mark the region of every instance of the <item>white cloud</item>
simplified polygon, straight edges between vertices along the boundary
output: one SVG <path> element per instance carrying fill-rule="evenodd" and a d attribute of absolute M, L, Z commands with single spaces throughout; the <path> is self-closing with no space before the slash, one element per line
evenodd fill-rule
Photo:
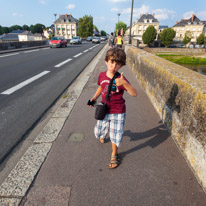
<path fill-rule="evenodd" d="M 118 12 L 120 10 L 117 8 L 112 8 L 111 11 L 114 12 Z"/>
<path fill-rule="evenodd" d="M 110 2 L 116 3 L 123 2 L 127 2 L 129 0 L 107 0 Z"/>
<path fill-rule="evenodd" d="M 206 11 L 201 11 L 199 12 L 198 12 L 196 16 L 201 20 L 205 21 L 206 19 Z"/>
<path fill-rule="evenodd" d="M 194 11 L 191 11 L 184 13 L 183 16 L 184 19 L 188 19 L 192 17 L 193 16 L 191 15 L 196 13 Z"/>
<path fill-rule="evenodd" d="M 157 10 L 152 10 L 152 13 L 154 13 L 156 18 L 159 20 L 166 20 L 170 18 L 173 19 L 177 16 L 176 12 L 171 10 L 163 9 L 155 9 Z"/>
<path fill-rule="evenodd" d="M 74 9 L 75 8 L 75 4 L 70 4 L 65 8 L 68 9 Z"/>
<path fill-rule="evenodd" d="M 48 1 L 44 0 L 40 0 L 40 4 L 44 4 L 43 5 L 48 3 Z"/>
<path fill-rule="evenodd" d="M 15 12 L 14 13 L 13 11 L 12 16 L 17 17 L 23 17 L 23 15 Z"/>

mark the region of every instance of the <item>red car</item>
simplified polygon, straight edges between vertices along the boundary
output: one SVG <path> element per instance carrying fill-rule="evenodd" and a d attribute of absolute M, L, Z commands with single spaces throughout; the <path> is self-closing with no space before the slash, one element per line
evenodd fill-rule
<path fill-rule="evenodd" d="M 49 45 L 50 43 L 50 48 L 57 47 L 67 47 L 67 40 L 63 37 L 54 37 L 50 40 L 50 41 Z"/>

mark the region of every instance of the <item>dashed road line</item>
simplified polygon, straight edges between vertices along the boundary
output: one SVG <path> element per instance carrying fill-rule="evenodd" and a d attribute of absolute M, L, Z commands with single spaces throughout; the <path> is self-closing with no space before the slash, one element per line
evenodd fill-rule
<path fill-rule="evenodd" d="M 20 89 L 34 81 L 49 73 L 51 71 L 45 71 L 40 73 L 37 75 L 33 76 L 33 77 L 28 79 L 17 85 L 1 93 L 1 94 L 5 95 L 9 95 Z"/>
<path fill-rule="evenodd" d="M 88 49 L 84 51 L 82 52 L 86 52 L 90 50 Z"/>
<path fill-rule="evenodd" d="M 60 67 L 73 59 L 70 59 L 72 58 L 68 59 L 60 63 L 53 67 Z"/>
<path fill-rule="evenodd" d="M 72 57 L 76 57 L 75 58 L 83 54 L 84 53 L 80 53 L 74 56 Z"/>
<path fill-rule="evenodd" d="M 39 51 L 41 49 L 34 49 L 36 50 L 31 50 L 23 52 L 24 53 L 29 53 Z"/>
<path fill-rule="evenodd" d="M 0 56 L 1 58 L 4 57 L 5 57 L 17 55 L 20 53 L 11 53 L 13 54 L 9 54 Z"/>

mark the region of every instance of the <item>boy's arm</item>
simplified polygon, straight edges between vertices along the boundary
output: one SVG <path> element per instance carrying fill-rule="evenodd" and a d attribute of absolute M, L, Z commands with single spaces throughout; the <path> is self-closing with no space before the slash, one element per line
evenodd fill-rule
<path fill-rule="evenodd" d="M 124 86 L 124 87 L 130 95 L 136 97 L 137 96 L 137 92 L 135 88 L 124 79 L 123 74 L 124 73 L 121 73 L 121 77 L 116 79 L 115 80 L 117 86 Z"/>
<path fill-rule="evenodd" d="M 102 90 L 101 86 L 99 86 L 93 97 L 89 100 L 92 101 L 96 101 L 101 94 Z"/>

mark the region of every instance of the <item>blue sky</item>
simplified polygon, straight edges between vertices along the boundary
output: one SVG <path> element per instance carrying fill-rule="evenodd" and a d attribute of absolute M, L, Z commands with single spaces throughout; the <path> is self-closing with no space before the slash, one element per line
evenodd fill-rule
<path fill-rule="evenodd" d="M 77 19 L 86 15 L 93 15 L 94 23 L 99 30 L 103 30 L 109 33 L 115 29 L 115 25 L 118 20 L 117 12 L 121 14 L 119 19 L 125 23 L 129 26 L 132 0 L 0 0 L 1 9 L 0 16 L 0 25 L 9 27 L 16 24 L 22 26 L 25 24 L 30 26 L 32 24 L 42 23 L 46 26 L 50 26 L 55 20 L 54 14 L 56 13 L 57 17 L 61 14 L 71 14 Z M 148 13 L 155 14 L 155 16 L 159 21 L 161 25 L 167 25 L 170 27 L 183 18 L 190 18 L 194 12 L 200 20 L 206 20 L 206 0 L 172 0 L 134 0 L 133 23 L 141 14 Z"/>

